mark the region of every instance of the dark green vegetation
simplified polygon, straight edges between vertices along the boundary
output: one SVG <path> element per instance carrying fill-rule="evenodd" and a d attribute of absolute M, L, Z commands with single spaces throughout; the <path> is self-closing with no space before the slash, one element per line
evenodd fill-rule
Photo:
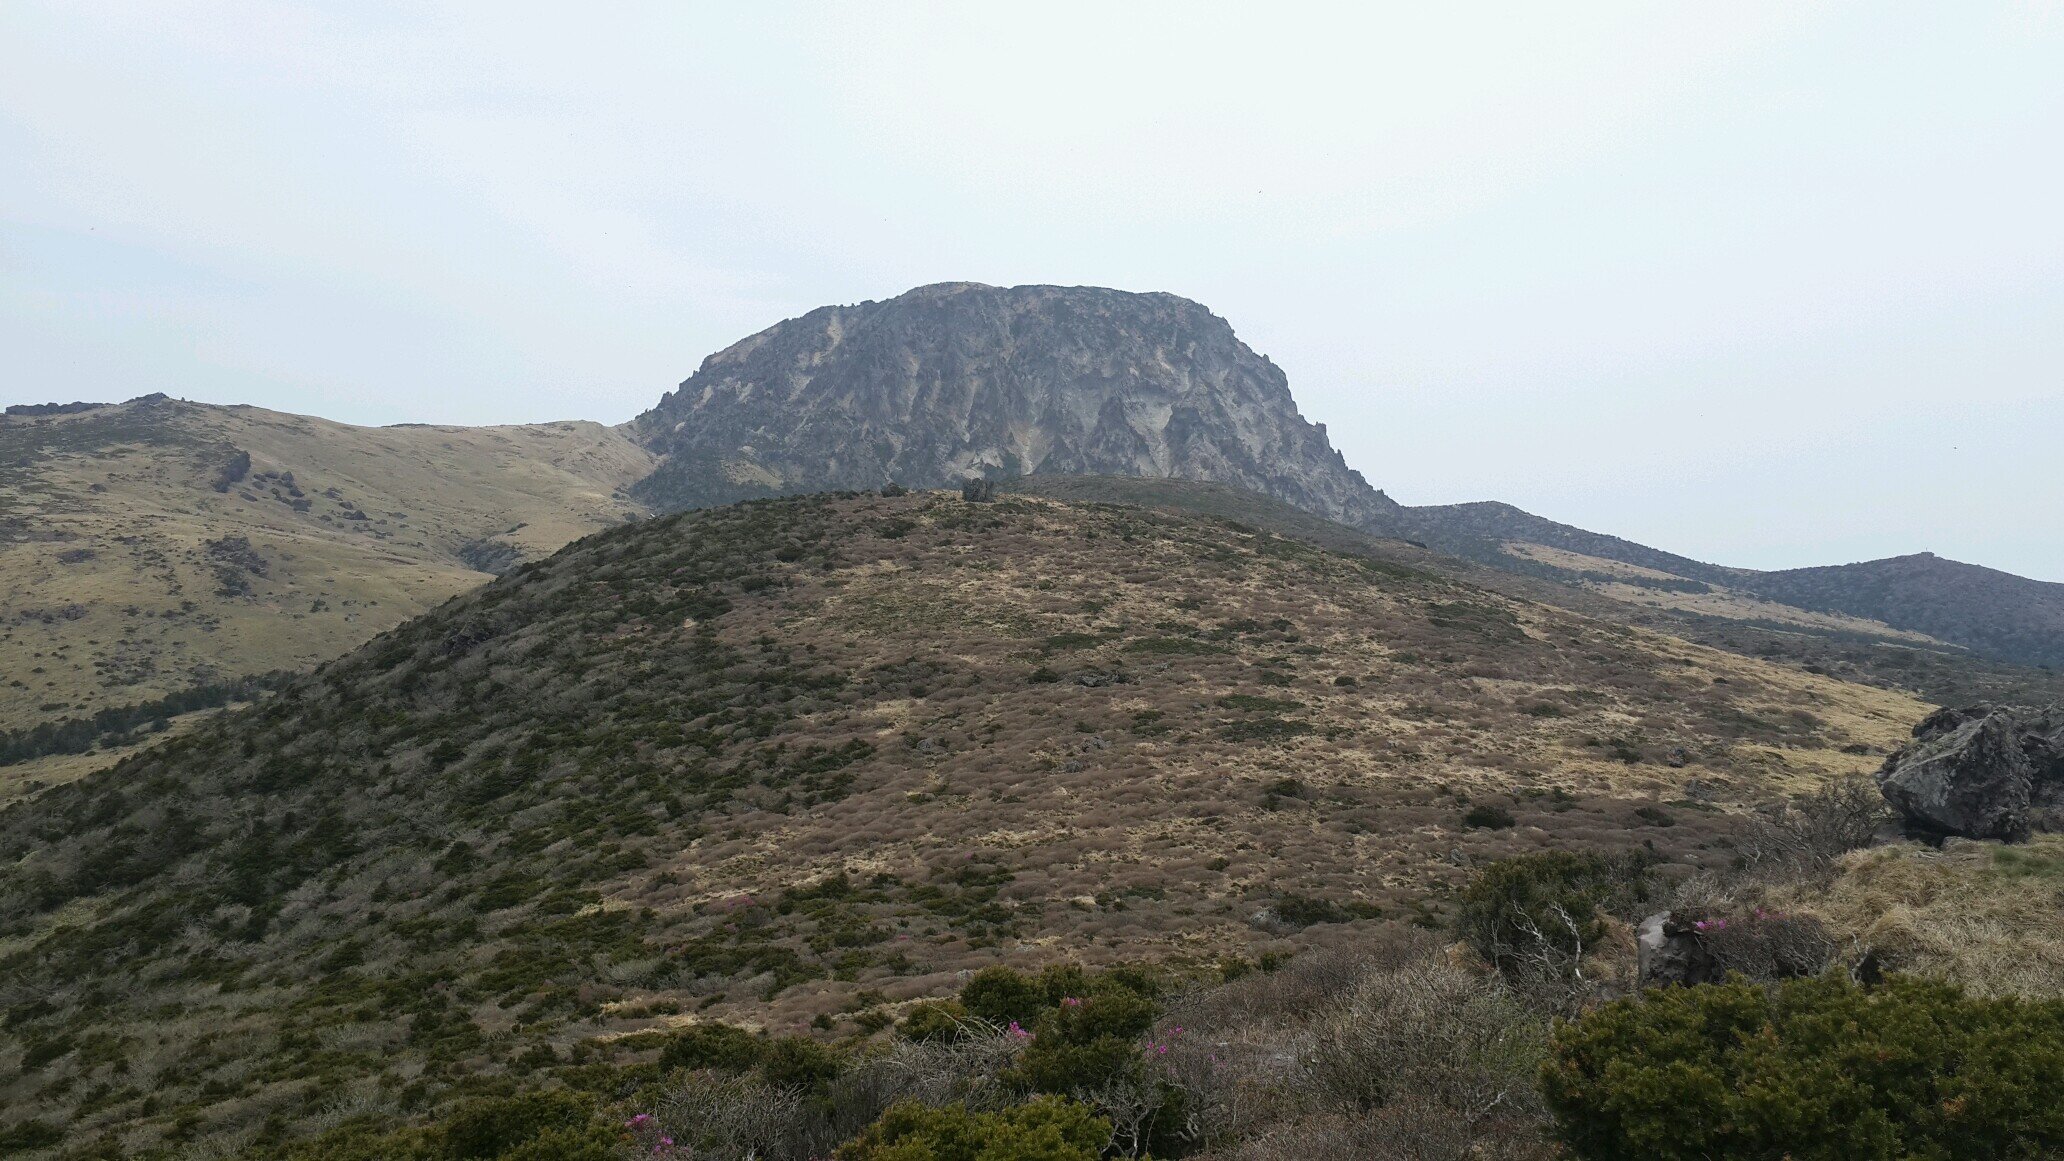
<path fill-rule="evenodd" d="M 630 1144 L 641 1150 L 706 1158 L 804 1161 L 837 1150 L 840 1158 L 930 1161 L 1094 1161 L 1114 1142 L 1114 1124 L 1076 1096 L 1128 1088 L 1151 1094 L 1151 1113 L 1123 1125 L 1127 1157 L 1155 1147 L 1164 1157 L 1193 1152 L 1199 1141 L 1181 1115 L 1183 1093 L 1155 1073 L 1149 1039 L 1168 976 L 1138 967 L 1097 972 L 1057 964 L 1032 977 L 997 967 L 978 974 L 950 1004 L 919 1007 L 891 1036 L 829 1043 L 803 1036 L 767 1036 L 720 1022 L 578 1046 L 570 1062 L 539 1052 L 520 1087 L 454 1103 L 423 1124 L 397 1128 L 361 1119 L 282 1147 L 293 1161 L 480 1158 L 586 1161 Z M 934 1028 L 928 1018 L 951 1008 L 952 1017 Z"/>
<path fill-rule="evenodd" d="M 1454 913 L 1457 931 L 1488 961 L 1507 972 L 1532 965 L 1533 957 L 1548 954 L 1574 962 L 1605 935 L 1608 914 L 1632 914 L 1652 889 L 1644 874 L 1654 857 L 1640 851 L 1614 854 L 1591 852 L 1549 851 L 1492 863 L 1460 893 Z"/>
<path fill-rule="evenodd" d="M 1583 1161 L 1698 1161 L 1784 1157 L 1804 1161 L 2032 1161 L 2064 1155 L 2064 1106 L 2055 1097 L 2064 1072 L 2064 1001 L 1970 1000 L 1949 985 L 1897 978 L 1867 990 L 1840 978 L 1812 978 L 1764 986 L 1744 982 L 1654 992 L 1641 1001 L 1616 1001 L 1555 1032 L 1543 1087 L 1561 1139 Z"/>
<path fill-rule="evenodd" d="M 933 1108 L 913 1103 L 892 1108 L 876 1125 L 838 1151 L 839 1161 L 1096 1161 L 1110 1137 L 1110 1125 L 1081 1104 L 1045 1097 L 1015 1109 L 990 1113 L 972 1113 L 963 1106 Z"/>
<path fill-rule="evenodd" d="M 207 683 L 142 703 L 101 709 L 89 717 L 76 717 L 40 724 L 31 728 L 0 732 L 0 767 L 48 755 L 87 753 L 100 746 L 117 746 L 141 740 L 143 734 L 164 728 L 169 719 L 198 710 L 218 708 L 232 703 L 253 701 L 267 692 L 282 687 L 292 675 L 275 672 L 228 682 Z"/>

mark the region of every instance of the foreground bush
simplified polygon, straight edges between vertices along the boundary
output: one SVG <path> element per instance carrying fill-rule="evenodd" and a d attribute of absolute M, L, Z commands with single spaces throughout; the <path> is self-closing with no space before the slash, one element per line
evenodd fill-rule
<path fill-rule="evenodd" d="M 611 1161 L 620 1156 L 622 1135 L 590 1099 L 574 1093 L 534 1091 L 507 1097 L 485 1098 L 462 1102 L 430 1125 L 387 1132 L 343 1130 L 289 1146 L 248 1154 L 299 1161 Z"/>
<path fill-rule="evenodd" d="M 1648 892 L 1647 873 L 1652 857 L 1640 851 L 1613 854 L 1548 851 L 1495 862 L 1485 867 L 1459 895 L 1455 916 L 1456 930 L 1487 960 L 1508 974 L 1557 975 L 1569 973 L 1605 935 L 1607 914 L 1636 905 Z"/>
<path fill-rule="evenodd" d="M 1012 1109 L 988 1113 L 972 1113 L 964 1106 L 933 1108 L 913 1103 L 900 1104 L 887 1111 L 873 1126 L 838 1150 L 838 1161 L 1096 1161 L 1110 1136 L 1110 1124 L 1079 1103 L 1049 1096 Z"/>
<path fill-rule="evenodd" d="M 1767 987 L 1744 983 L 1664 990 L 1610 1004 L 1554 1032 L 1542 1087 L 1564 1145 L 1585 1161 L 1710 1161 L 1733 1158 L 1802 1161 L 2027 1161 L 2064 1155 L 2064 1104 L 2056 1099 L 2064 1068 L 2064 1002 L 1969 999 L 1953 986 L 1903 977 L 1869 991 L 1840 978 L 1809 978 Z"/>

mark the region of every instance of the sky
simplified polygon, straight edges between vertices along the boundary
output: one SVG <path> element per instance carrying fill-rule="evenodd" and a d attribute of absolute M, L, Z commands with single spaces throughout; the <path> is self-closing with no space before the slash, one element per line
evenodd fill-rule
<path fill-rule="evenodd" d="M 1551 518 L 1716 562 L 1772 569 L 1927 551 L 2057 582 L 2064 567 L 2064 2 L 1327 4 L 620 3 L 587 5 L 6 0 L 0 32 L 0 403 L 118 399 L 154 391 L 371 423 L 627 420 L 730 342 L 822 304 L 878 299 L 939 281 L 1082 284 L 1172 292 L 1204 302 L 1286 371 L 1301 408 L 1372 482 L 1407 504 L 1499 499 Z"/>

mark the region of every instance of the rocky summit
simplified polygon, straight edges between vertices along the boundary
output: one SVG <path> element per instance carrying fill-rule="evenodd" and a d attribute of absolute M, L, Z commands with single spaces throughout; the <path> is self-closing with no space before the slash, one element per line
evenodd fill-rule
<path fill-rule="evenodd" d="M 1228 323 L 1197 303 L 1166 293 L 1131 293 L 1101 288 L 947 283 L 918 288 L 887 301 L 824 307 L 761 332 L 707 358 L 696 373 L 633 423 L 638 436 L 666 460 L 636 491 L 659 508 L 695 508 L 772 495 L 899 484 L 920 489 L 956 486 L 969 476 L 1084 474 L 1192 479 L 1234 484 L 1357 527 L 1395 527 L 1398 506 L 1346 465 L 1323 429 L 1299 414 L 1283 371 L 1238 339 Z"/>

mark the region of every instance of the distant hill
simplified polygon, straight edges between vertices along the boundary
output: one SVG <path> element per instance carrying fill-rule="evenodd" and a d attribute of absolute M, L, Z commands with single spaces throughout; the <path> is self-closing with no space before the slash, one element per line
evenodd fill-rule
<path fill-rule="evenodd" d="M 172 1142 L 218 1145 L 353 1117 L 394 1119 L 570 1061 L 602 1038 L 710 1019 L 866 1033 L 916 998 L 950 992 L 984 963 L 1145 959 L 1189 963 L 1300 946 L 1304 928 L 1415 917 L 1432 925 L 1472 863 L 1545 846 L 1649 846 L 1680 872 L 1732 862 L 1743 808 L 1878 762 L 1927 708 L 1915 699 L 1521 601 L 1406 564 L 1330 551 L 1255 527 L 1185 513 L 1015 495 L 981 505 L 925 493 L 807 497 L 727 506 L 610 529 L 435 607 L 248 709 L 225 712 L 119 764 L 0 811 L 0 1058 L 36 1062 L 0 1073 L 8 1113 L 133 1156 Z"/>
<path fill-rule="evenodd" d="M 652 456 L 613 429 L 585 422 L 474 428 L 420 426 L 365 428 L 248 407 L 221 407 L 150 396 L 124 403 L 13 407 L 0 420 L 0 718 L 0 729 L 18 730 L 263 671 L 311 667 L 515 564 L 643 512 L 622 490 L 651 470 Z"/>
<path fill-rule="evenodd" d="M 1343 552 L 1424 570 L 1530 602 L 1554 605 L 1583 615 L 1648 629 L 1760 659 L 1777 660 L 1851 680 L 1911 691 L 1940 704 L 2064 702 L 2064 675 L 1975 655 L 1964 647 L 1847 613 L 1814 612 L 1770 600 L 1742 589 L 1708 584 L 1602 556 L 1584 556 L 1577 548 L 1640 554 L 1652 564 L 1666 563 L 1666 555 L 1627 542 L 1560 526 L 1500 504 L 1456 506 L 1475 512 L 1474 534 L 1444 534 L 1438 523 L 1415 518 L 1454 509 L 1405 508 L 1414 536 L 1428 536 L 1431 542 L 1370 534 L 1303 512 L 1277 500 L 1227 485 L 1161 478 L 1030 476 L 1004 482 L 1009 492 L 1077 501 L 1158 507 L 1231 521 Z M 1763 574 L 1701 566 L 1705 575 L 1727 575 L 1740 583 Z M 1538 538 L 1568 547 L 1551 549 L 1527 539 L 1477 538 L 1478 533 Z M 1494 527 L 1480 522 L 1487 515 L 1510 520 Z"/>
<path fill-rule="evenodd" d="M 1682 610 L 1779 623 L 1826 632 L 1874 633 L 1886 629 L 1959 646 L 1984 657 L 2024 665 L 2064 668 L 2064 584 L 2041 582 L 1924 553 L 1864 563 L 1769 572 L 1715 565 L 1548 520 L 1499 502 L 1402 508 L 1403 532 L 1442 551 L 1511 571 L 1566 581 L 1624 597 L 1640 589 L 1667 595 L 1667 603 Z"/>
<path fill-rule="evenodd" d="M 1505 503 L 1482 502 L 1407 508 L 1401 526 L 1428 543 L 1450 553 L 1513 569 L 1513 556 L 1502 549 L 1508 543 L 1535 544 L 1595 558 L 1613 560 L 1682 578 L 1726 585 L 1736 578 L 1740 571 L 1703 563 L 1612 536 L 1591 532 L 1538 517 Z"/>
<path fill-rule="evenodd" d="M 1995 657 L 2064 670 L 2064 584 L 2037 581 L 1924 553 L 1867 562 L 1760 573 L 1749 578 L 1744 585 L 1761 596 L 1810 610 L 1844 613 L 1918 630 Z"/>
<path fill-rule="evenodd" d="M 915 289 L 888 301 L 823 307 L 754 335 L 706 359 L 699 370 L 631 426 L 664 461 L 634 492 L 662 509 L 691 508 L 756 497 L 898 483 L 918 489 L 958 486 L 966 476 L 1107 475 L 1184 478 L 1233 484 L 1360 528 L 1385 523 L 1397 506 L 1346 465 L 1323 431 L 1300 416 L 1282 371 L 1238 340 L 1228 322 L 1186 298 L 1096 288 L 949 283 Z"/>

